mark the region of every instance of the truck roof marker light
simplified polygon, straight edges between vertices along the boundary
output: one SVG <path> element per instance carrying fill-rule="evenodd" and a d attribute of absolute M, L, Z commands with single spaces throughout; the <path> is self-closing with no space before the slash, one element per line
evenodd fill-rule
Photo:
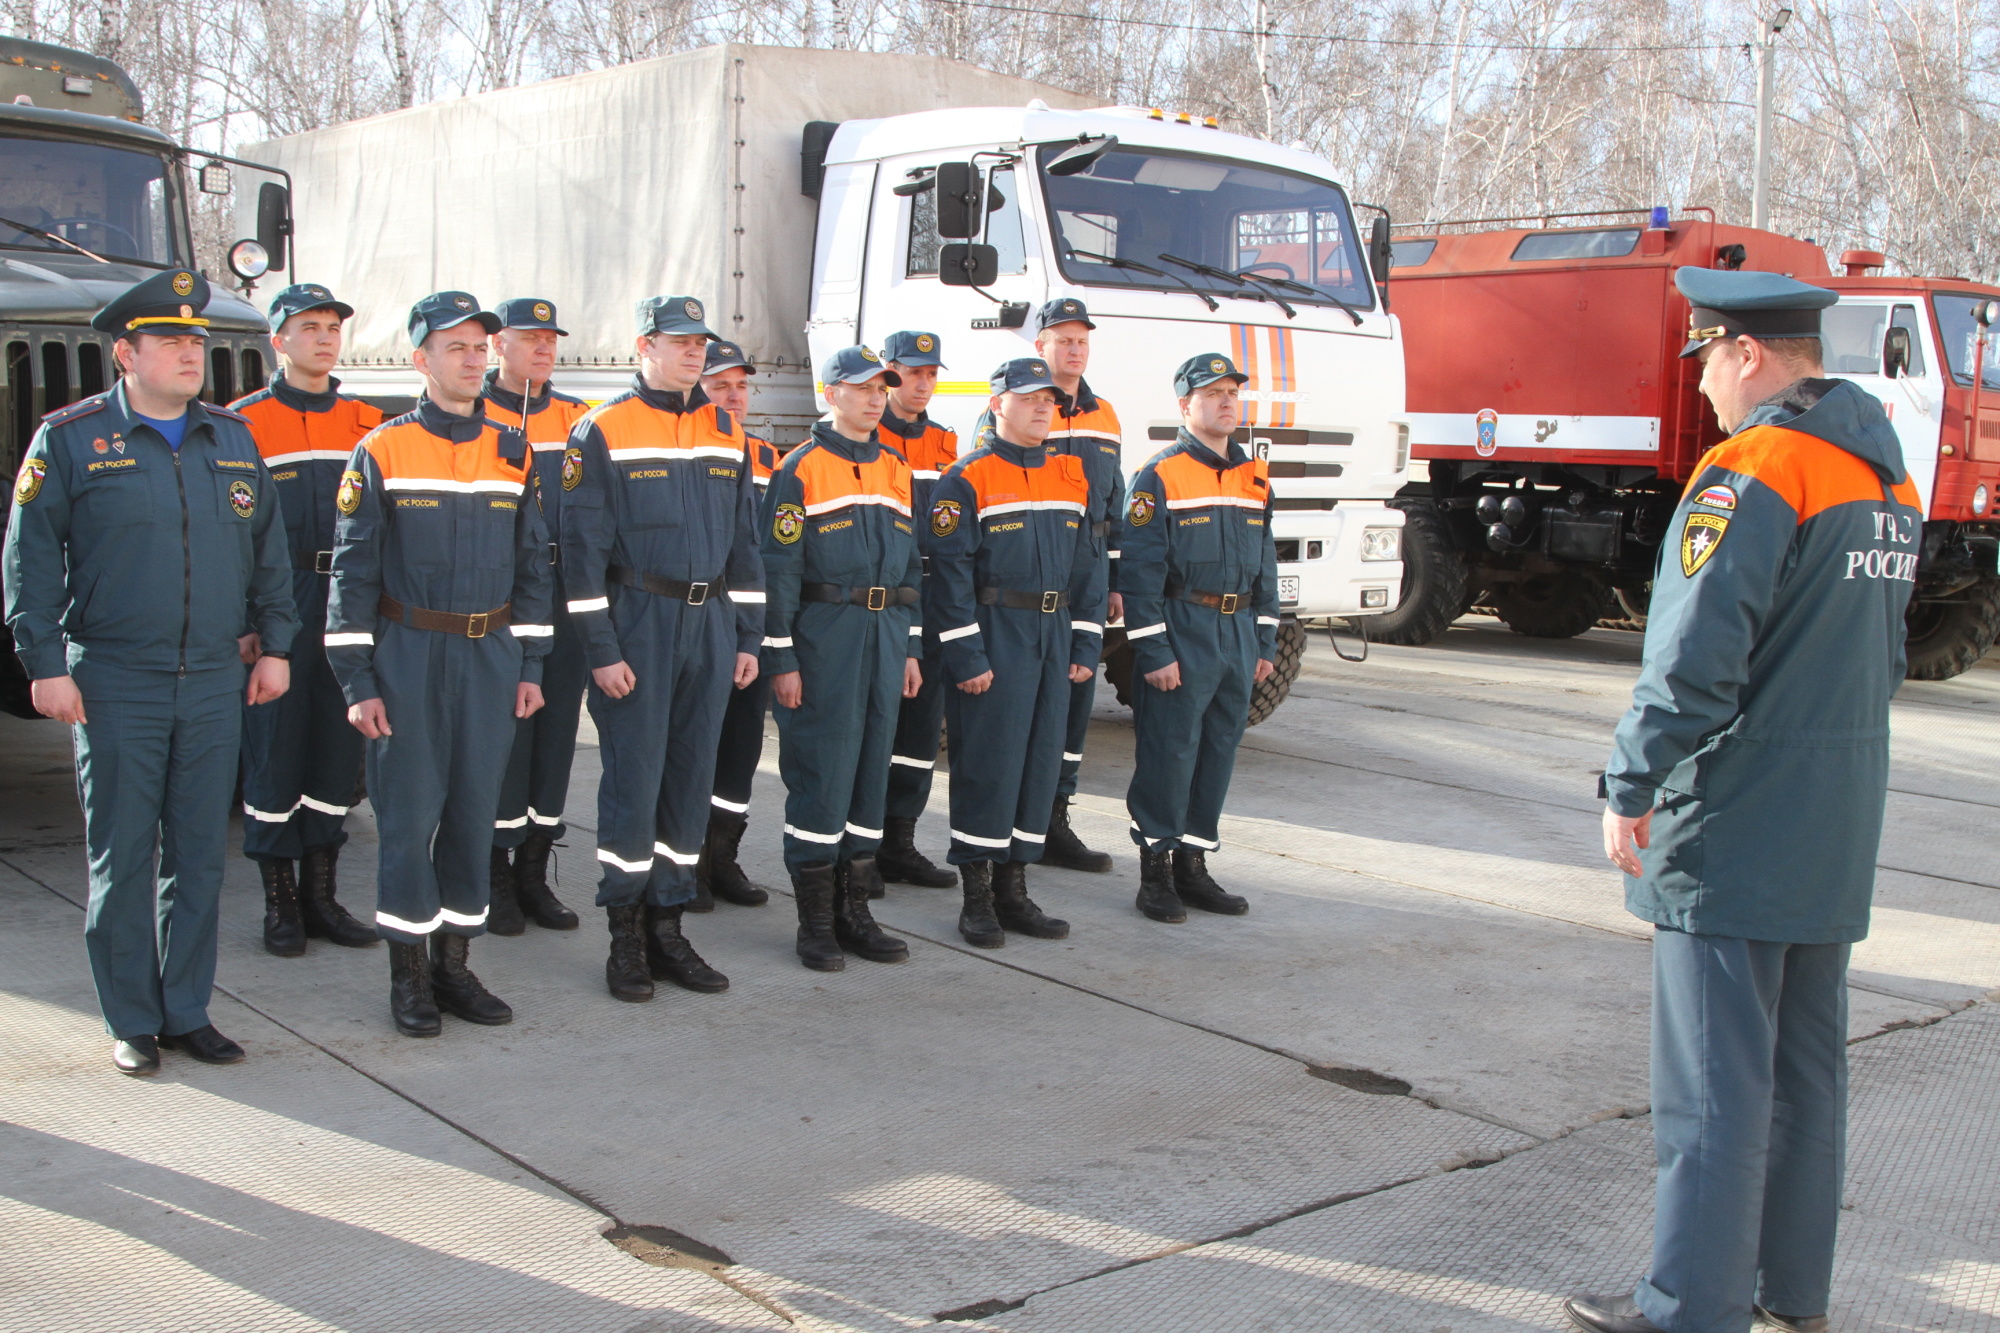
<path fill-rule="evenodd" d="M 1219 129 L 1219 118 L 1215 116 L 1207 116 L 1203 118 L 1202 123 L 1205 127 L 1213 129 Z"/>

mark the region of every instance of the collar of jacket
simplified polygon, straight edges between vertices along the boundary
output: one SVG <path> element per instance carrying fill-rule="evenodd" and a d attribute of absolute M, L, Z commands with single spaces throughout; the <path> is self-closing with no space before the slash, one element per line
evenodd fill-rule
<path fill-rule="evenodd" d="M 1038 468 L 1044 465 L 1048 452 L 1046 443 L 1030 447 L 1016 445 L 999 436 L 996 430 L 989 438 L 988 447 L 994 455 L 1013 465 L 1026 469 Z"/>
<path fill-rule="evenodd" d="M 923 435 L 931 423 L 927 411 L 920 413 L 917 419 L 906 421 L 898 417 L 890 410 L 885 409 L 881 421 L 881 426 L 902 439 L 917 439 Z"/>
<path fill-rule="evenodd" d="M 127 393 L 127 383 L 122 378 L 115 387 L 105 395 L 108 410 L 112 415 L 110 425 L 114 433 L 121 433 L 129 437 L 139 426 L 148 424 L 131 407 Z M 193 439 L 198 431 L 207 431 L 213 440 L 213 420 L 202 401 L 197 398 L 189 401 L 187 408 L 187 431 L 183 438 L 183 449 Z"/>
<path fill-rule="evenodd" d="M 522 410 L 522 395 L 500 386 L 497 369 L 489 369 L 485 375 L 483 395 L 498 407 L 513 414 L 517 420 Z M 529 399 L 528 410 L 530 414 L 537 414 L 545 409 L 551 401 L 552 381 L 544 381 L 539 394 Z"/>
<path fill-rule="evenodd" d="M 1776 426 L 1817 437 L 1859 458 L 1890 484 L 1899 484 L 1907 478 L 1901 444 L 1879 400 L 1850 381 L 1804 377 L 1755 405 L 1737 429 L 1737 434 L 1758 426 Z"/>
<path fill-rule="evenodd" d="M 323 393 L 309 393 L 290 385 L 282 369 L 273 375 L 270 385 L 272 396 L 285 406 L 297 411 L 311 413 L 322 413 L 331 411 L 339 400 L 338 388 L 340 382 L 335 378 L 329 377 L 329 390 Z"/>
<path fill-rule="evenodd" d="M 461 416 L 445 411 L 426 396 L 420 399 L 416 412 L 420 424 L 430 433 L 456 443 L 465 443 L 479 438 L 488 424 L 484 413 L 483 400 L 474 400 L 474 411 L 468 416 Z"/>
<path fill-rule="evenodd" d="M 838 432 L 831 422 L 822 420 L 814 423 L 812 430 L 812 440 L 823 448 L 853 463 L 872 463 L 881 453 L 880 441 L 872 437 L 864 442 L 854 441 Z"/>
<path fill-rule="evenodd" d="M 1235 440 L 1230 441 L 1226 458 L 1218 455 L 1208 446 L 1183 427 L 1178 430 L 1178 441 L 1184 451 L 1205 465 L 1219 471 L 1239 466 L 1248 460 L 1249 456 Z"/>
<path fill-rule="evenodd" d="M 1079 416 L 1098 410 L 1099 403 L 1086 379 L 1080 378 L 1077 392 L 1068 398 L 1067 404 L 1061 408 L 1061 415 L 1069 417 Z"/>
<path fill-rule="evenodd" d="M 646 384 L 641 373 L 634 372 L 631 387 L 634 394 L 648 405 L 658 410 L 676 414 L 685 414 L 708 404 L 709 400 L 699 386 L 687 392 L 655 390 Z"/>

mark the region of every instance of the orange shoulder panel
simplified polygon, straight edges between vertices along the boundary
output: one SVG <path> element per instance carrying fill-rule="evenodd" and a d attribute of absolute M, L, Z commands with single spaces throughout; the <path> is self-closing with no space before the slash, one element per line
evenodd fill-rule
<path fill-rule="evenodd" d="M 1708 465 L 1754 478 L 1781 496 L 1794 509 L 1799 524 L 1839 504 L 1884 500 L 1884 484 L 1872 467 L 1860 458 L 1816 436 L 1778 426 L 1755 426 L 1713 447 L 1694 471 L 1697 479 Z M 1915 491 L 1907 482 L 1894 490 L 1915 507 Z"/>

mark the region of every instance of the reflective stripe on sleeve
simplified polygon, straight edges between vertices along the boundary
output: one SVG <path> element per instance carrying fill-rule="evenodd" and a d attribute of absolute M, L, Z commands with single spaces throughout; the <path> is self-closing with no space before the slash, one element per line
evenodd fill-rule
<path fill-rule="evenodd" d="M 976 623 L 951 630 L 941 632 L 938 636 L 940 642 L 948 642 L 975 634 L 980 633 L 980 627 Z"/>
<path fill-rule="evenodd" d="M 594 598 L 570 600 L 566 603 L 567 610 L 572 614 L 603 610 L 608 609 L 609 601 L 606 595 Z"/>
<path fill-rule="evenodd" d="M 1097 623 L 1072 620 L 1071 629 L 1102 635 L 1103 631 L 1103 626 Z"/>
<path fill-rule="evenodd" d="M 762 641 L 762 647 L 778 649 L 790 649 L 795 645 L 792 637 L 765 637 Z"/>
<path fill-rule="evenodd" d="M 1164 633 L 1167 627 L 1164 623 L 1139 628 L 1127 630 L 1127 640 Z"/>
<path fill-rule="evenodd" d="M 765 604 L 767 600 L 766 592 L 760 589 L 752 590 L 732 590 L 728 595 L 733 602 L 745 604 Z"/>
<path fill-rule="evenodd" d="M 375 638 L 372 632 L 336 632 L 326 634 L 323 639 L 324 647 L 363 646 L 374 646 Z"/>
<path fill-rule="evenodd" d="M 553 637 L 553 625 L 543 625 L 516 623 L 509 626 L 510 630 L 515 636 L 523 638 L 538 637 Z"/>

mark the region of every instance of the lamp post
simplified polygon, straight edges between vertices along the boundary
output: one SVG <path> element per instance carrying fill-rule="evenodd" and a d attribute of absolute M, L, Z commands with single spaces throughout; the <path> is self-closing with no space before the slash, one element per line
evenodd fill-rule
<path fill-rule="evenodd" d="M 1769 221 L 1769 191 L 1772 111 L 1775 91 L 1775 40 L 1792 18 L 1793 12 L 1790 8 L 1780 8 L 1761 34 L 1756 54 L 1758 82 L 1756 110 L 1752 216 L 1752 228 L 1767 229 Z"/>

